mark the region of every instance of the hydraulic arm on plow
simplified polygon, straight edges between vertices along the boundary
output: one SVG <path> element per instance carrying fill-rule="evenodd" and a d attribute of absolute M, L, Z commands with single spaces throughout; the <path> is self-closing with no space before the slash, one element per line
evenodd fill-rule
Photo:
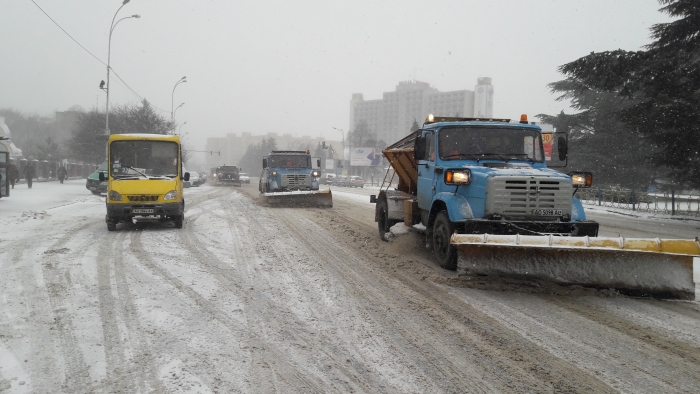
<path fill-rule="evenodd" d="M 425 225 L 426 243 L 432 249 L 435 260 L 444 268 L 482 274 L 506 275 L 550 280 L 558 283 L 631 290 L 669 297 L 694 298 L 693 265 L 700 255 L 699 240 L 630 239 L 597 237 L 599 224 L 586 219 L 582 203 L 574 196 L 578 187 L 591 187 L 592 175 L 583 171 L 567 175 L 547 167 L 544 153 L 552 150 L 544 144 L 540 127 L 527 122 L 525 115 L 518 124 L 506 119 L 436 118 L 430 115 L 421 129 L 390 146 L 383 151 L 398 179 L 398 186 L 390 189 L 386 178 L 379 195 L 370 197 L 376 203 L 375 217 L 382 240 L 394 224 L 402 221 L 408 226 Z M 566 140 L 562 135 L 557 142 L 559 160 L 567 160 Z"/>

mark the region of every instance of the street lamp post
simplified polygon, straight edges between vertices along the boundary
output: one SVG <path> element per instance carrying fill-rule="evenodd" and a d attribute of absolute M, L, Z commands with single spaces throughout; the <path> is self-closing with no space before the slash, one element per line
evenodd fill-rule
<path fill-rule="evenodd" d="M 186 76 L 184 76 L 179 80 L 178 80 L 174 86 L 171 97 L 171 121 L 174 121 L 174 92 L 177 86 L 182 83 L 187 82 L 186 80 Z"/>
<path fill-rule="evenodd" d="M 188 123 L 186 122 L 184 122 L 178 129 L 178 136 L 180 136 L 180 131 L 182 127 L 183 126 Z"/>
<path fill-rule="evenodd" d="M 172 116 L 172 120 L 174 123 L 175 119 L 174 117 L 176 114 L 177 110 L 185 104 L 184 102 L 182 103 L 177 107 L 175 109 Z"/>
<path fill-rule="evenodd" d="M 335 127 L 331 127 L 334 129 L 340 132 L 341 132 L 343 139 L 342 143 L 343 145 L 343 161 L 345 161 L 345 134 L 344 130 Z M 348 159 L 348 175 L 349 173 L 350 168 L 350 163 Z"/>
<path fill-rule="evenodd" d="M 114 15 L 110 29 L 108 44 L 108 52 L 107 75 L 107 81 L 106 86 L 104 89 L 106 92 L 106 125 L 105 134 L 108 135 L 110 134 L 109 125 L 109 102 L 110 80 L 110 76 L 111 46 L 111 41 L 112 33 L 116 26 L 119 22 L 125 19 L 134 18 L 140 18 L 140 15 L 136 14 L 131 16 L 122 18 L 115 23 L 116 16 L 123 6 L 127 4 L 131 0 L 124 0 L 122 4 Z"/>

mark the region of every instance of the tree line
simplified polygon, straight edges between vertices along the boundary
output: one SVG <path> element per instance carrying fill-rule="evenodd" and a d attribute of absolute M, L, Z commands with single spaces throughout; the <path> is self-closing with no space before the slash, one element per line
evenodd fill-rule
<path fill-rule="evenodd" d="M 658 24 L 651 27 L 652 42 L 639 51 L 616 50 L 590 54 L 558 67 L 565 79 L 548 85 L 552 93 L 558 94 L 558 100 L 569 100 L 576 113 L 568 114 L 562 112 L 555 115 L 539 114 L 539 119 L 569 133 L 571 168 L 593 170 L 598 184 L 631 188 L 648 186 L 658 179 L 670 181 L 678 187 L 700 188 L 700 60 L 700 3 L 696 0 L 658 0 L 664 6 L 659 10 L 677 19 L 671 22 Z"/>
<path fill-rule="evenodd" d="M 105 158 L 105 146 L 106 142 L 105 131 L 105 113 L 95 108 L 87 111 L 79 107 L 73 107 L 69 110 L 78 112 L 76 125 L 69 139 L 62 144 L 58 143 L 53 136 L 56 131 L 56 123 L 53 118 L 31 114 L 27 114 L 11 109 L 0 109 L 0 116 L 5 117 L 5 122 L 11 130 L 13 141 L 18 148 L 22 149 L 24 158 L 47 160 L 69 159 L 87 163 L 101 163 Z M 110 133 L 120 133 L 174 134 L 176 124 L 163 116 L 157 113 L 147 100 L 143 100 L 140 104 L 127 104 L 114 106 L 110 110 Z"/>

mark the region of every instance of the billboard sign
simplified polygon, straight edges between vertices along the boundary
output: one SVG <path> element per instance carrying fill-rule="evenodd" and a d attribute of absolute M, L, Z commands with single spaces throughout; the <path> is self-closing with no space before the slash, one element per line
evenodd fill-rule
<path fill-rule="evenodd" d="M 382 154 L 380 149 L 373 148 L 367 147 L 352 147 L 350 150 L 350 166 L 380 166 L 382 159 Z"/>

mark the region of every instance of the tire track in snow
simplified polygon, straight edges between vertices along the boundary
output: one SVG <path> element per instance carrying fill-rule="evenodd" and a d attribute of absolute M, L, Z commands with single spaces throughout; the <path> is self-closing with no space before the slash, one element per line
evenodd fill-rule
<path fill-rule="evenodd" d="M 62 387 L 74 392 L 89 392 L 93 388 L 90 380 L 89 367 L 80 348 L 80 343 L 75 334 L 75 328 L 72 321 L 72 316 L 66 313 L 70 305 L 66 300 L 73 285 L 71 279 L 69 268 L 64 266 L 65 259 L 58 259 L 62 254 L 51 253 L 43 255 L 41 266 L 43 278 L 52 312 L 54 323 L 57 330 L 64 362 L 65 376 Z M 87 247 L 92 240 L 78 237 L 79 233 L 92 227 L 96 227 L 94 222 L 86 222 L 69 230 L 49 247 L 48 251 L 60 250 L 73 239 L 78 239 Z M 85 254 L 85 249 L 80 247 L 78 254 Z"/>
<path fill-rule="evenodd" d="M 360 300 L 356 303 L 367 305 L 365 312 L 369 314 L 376 325 L 385 326 L 383 331 L 386 338 L 390 338 L 404 354 L 402 358 L 411 360 L 416 370 L 420 370 L 424 377 L 430 381 L 433 387 L 423 389 L 447 392 L 458 392 L 468 387 L 475 392 L 491 392 L 497 389 L 482 381 L 478 370 L 472 369 L 465 371 L 457 366 L 450 360 L 438 358 L 434 355 L 455 355 L 453 351 L 439 341 L 426 341 L 424 338 L 426 334 L 424 322 L 417 323 L 406 315 L 405 311 L 413 309 L 411 298 L 403 298 L 400 291 L 388 291 L 388 289 L 397 290 L 397 283 L 393 283 L 391 278 L 379 278 L 376 271 L 369 273 L 356 271 L 355 267 L 359 267 L 366 264 L 360 258 L 353 256 L 353 252 L 342 253 L 337 246 L 334 250 L 328 247 L 335 244 L 317 229 L 314 223 L 302 227 L 314 233 L 302 236 L 297 233 L 292 233 L 297 242 L 305 244 L 320 259 L 326 262 L 329 268 L 333 268 L 337 276 L 353 286 L 352 295 Z M 279 216 L 289 229 L 295 228 L 301 220 L 286 209 Z M 471 375 L 477 378 L 470 379 Z"/>
<path fill-rule="evenodd" d="M 351 286 L 349 293 L 360 298 L 363 302 L 345 302 L 344 306 L 351 310 L 349 314 L 355 315 L 359 321 L 357 326 L 363 326 L 368 319 L 374 320 L 375 325 L 387 325 L 387 308 L 375 307 L 379 299 L 385 298 L 386 292 L 372 294 L 376 297 L 354 294 L 367 291 L 371 294 L 376 286 L 387 288 L 372 277 L 352 278 L 345 272 L 349 263 L 338 257 L 346 251 L 345 259 L 351 259 L 354 265 L 366 264 L 354 257 L 352 252 L 337 248 L 337 242 L 327 240 L 327 234 L 317 237 L 308 233 L 308 226 L 316 226 L 311 223 L 303 224 L 290 213 L 300 211 L 269 208 L 266 209 L 257 209 L 257 215 L 245 215 L 246 219 L 255 222 L 246 226 L 246 230 L 253 230 L 254 234 L 247 234 L 247 238 L 256 239 L 268 244 L 266 262 L 271 265 L 276 261 L 293 260 L 292 256 L 279 254 L 274 250 L 289 251 L 292 244 L 295 249 L 304 251 L 303 266 L 315 265 L 310 270 L 319 269 L 323 272 L 329 271 L 338 286 L 343 288 L 348 282 Z M 349 357 L 354 360 L 363 359 L 355 352 L 356 344 L 346 343 L 343 348 L 337 337 L 323 337 L 324 333 L 319 330 L 315 343 L 311 343 L 312 348 L 327 349 L 326 355 L 338 365 L 346 364 L 341 359 Z M 459 391 L 461 387 L 467 387 L 464 383 L 452 386 L 442 378 L 440 373 L 436 373 L 438 368 L 442 368 L 443 360 L 433 360 L 434 364 L 420 363 L 416 366 L 424 371 L 418 380 L 432 380 L 433 384 L 430 388 L 408 388 L 404 385 L 398 390 L 435 390 L 439 387 L 443 391 Z M 355 369 L 344 368 L 349 372 L 364 379 L 364 390 L 375 390 L 382 387 L 382 381 L 377 380 L 376 374 L 370 373 L 370 368 L 375 368 L 376 362 L 366 366 L 361 362 L 354 362 L 350 365 Z M 368 335 L 372 338 L 370 342 L 392 335 L 395 330 L 403 330 L 408 323 L 395 321 L 393 326 L 383 331 L 370 334 L 366 333 L 366 326 L 358 335 L 362 342 Z M 289 262 L 290 268 L 285 266 L 286 271 L 279 274 L 286 276 L 295 273 L 294 283 L 303 286 L 313 287 L 313 283 L 305 283 L 308 279 L 304 273 L 297 274 L 296 264 Z M 331 321 L 339 316 L 326 317 L 325 312 L 315 306 L 313 299 L 308 299 L 307 307 L 312 310 L 318 322 L 330 321 L 337 328 L 340 323 Z M 251 209 L 247 200 L 240 200 L 236 212 L 245 212 Z M 395 345 L 409 354 L 414 349 L 406 349 L 406 341 Z M 424 354 L 413 353 L 415 357 L 404 357 L 404 359 L 420 360 Z M 461 379 L 458 374 L 453 373 L 451 378 L 457 382 Z M 354 308 L 363 303 L 367 306 L 358 311 Z M 409 376 L 413 377 L 413 373 L 404 372 L 402 378 Z M 397 305 L 392 300 L 384 303 L 389 306 Z M 431 346 L 425 341 L 421 341 L 422 347 Z M 481 383 L 472 383 L 470 387 L 474 388 Z M 235 225 L 239 221 L 234 218 L 231 222 Z M 482 386 L 482 390 L 489 390 L 488 386 Z M 343 355 L 332 355 L 331 352 L 341 353 Z M 338 294 L 337 288 L 330 291 Z M 385 355 L 391 351 L 384 350 Z M 253 229 L 259 229 L 257 234 Z M 418 372 L 415 367 L 412 372 Z M 343 326 L 340 330 L 346 330 Z"/>
<path fill-rule="evenodd" d="M 123 248 L 118 247 L 113 250 L 116 254 L 113 264 L 114 270 L 114 280 L 116 287 L 118 311 L 122 318 L 132 357 L 130 367 L 125 366 L 124 375 L 131 379 L 136 380 L 140 392 L 163 393 L 163 388 L 158 377 L 158 372 L 149 341 L 147 340 L 139 318 L 138 311 L 134 302 L 134 298 L 130 290 L 124 262 Z"/>
<path fill-rule="evenodd" d="M 276 254 L 276 248 L 270 246 L 269 236 L 275 229 L 277 242 L 285 243 L 289 235 L 280 232 L 274 220 L 266 215 L 264 211 L 257 210 L 249 200 L 241 195 L 234 199 L 232 209 L 223 209 L 231 234 L 233 252 L 237 262 L 238 276 L 247 278 L 259 271 L 257 267 L 249 262 L 252 252 L 255 261 L 265 260 L 264 266 L 260 267 L 263 273 L 268 273 L 267 280 L 259 278 L 250 279 L 242 288 L 255 284 L 256 289 L 264 286 L 273 291 L 282 278 L 287 278 L 291 285 L 304 289 L 311 289 L 314 285 L 309 282 L 309 275 L 299 272 L 299 267 L 292 263 L 282 265 L 282 262 L 294 256 Z M 302 321 L 287 309 L 286 302 L 275 301 L 275 295 L 258 289 L 252 299 L 257 305 L 251 306 L 251 310 L 260 312 L 283 314 L 284 318 L 264 320 L 268 331 L 292 341 L 304 349 L 315 349 L 323 353 L 328 359 L 333 361 L 333 375 L 341 374 L 344 380 L 339 377 L 330 380 L 339 386 L 335 388 L 342 391 L 350 391 L 354 390 L 369 391 L 379 386 L 379 382 L 363 368 L 356 364 L 346 365 L 350 353 L 336 354 L 344 351 L 338 347 L 338 339 L 328 337 L 322 330 L 314 329 L 313 337 L 301 335 L 309 330 L 308 322 Z M 304 299 L 303 305 L 310 310 L 317 323 L 330 321 L 329 317 L 319 311 L 312 297 L 286 286 L 284 290 L 284 301 L 291 299 L 296 295 Z M 249 212 L 255 208 L 253 215 L 233 216 L 232 212 Z M 276 278 L 276 285 L 269 281 L 270 275 Z M 276 268 L 272 272 L 267 272 L 271 266 Z M 258 320 L 263 321 L 266 316 L 259 316 Z M 286 322 L 279 325 L 278 320 Z M 277 268 L 284 271 L 280 273 Z"/>
<path fill-rule="evenodd" d="M 307 376 L 303 376 L 296 372 L 296 368 L 286 361 L 287 357 L 265 340 L 262 333 L 266 330 L 266 325 L 272 322 L 269 315 L 264 317 L 257 317 L 261 313 L 258 309 L 247 304 L 244 310 L 249 327 L 244 331 L 238 333 L 240 338 L 247 340 L 249 350 L 254 359 L 252 372 L 255 384 L 254 390 L 266 391 L 264 388 L 274 391 L 287 391 L 283 388 L 276 387 L 274 383 L 266 387 L 271 373 L 275 373 L 275 380 L 285 382 L 291 386 L 287 389 L 295 392 L 317 390 L 324 386 L 317 381 L 313 381 Z M 236 294 L 250 303 L 254 303 L 265 310 L 269 310 L 261 300 L 265 300 L 267 295 L 250 290 L 252 283 L 246 281 L 247 275 L 240 275 L 237 269 L 223 262 L 214 254 L 200 247 L 191 225 L 179 235 L 188 252 L 192 254 L 196 261 L 220 282 L 222 289 L 236 289 Z M 234 326 L 224 314 L 225 318 L 220 320 L 230 329 Z M 205 213 L 203 212 L 189 218 L 193 222 Z"/>
<path fill-rule="evenodd" d="M 108 257 L 97 260 L 97 268 L 98 296 L 103 335 L 103 343 L 106 365 L 106 386 L 125 392 L 135 392 L 134 382 L 130 380 L 127 370 L 124 340 L 120 332 L 117 314 L 117 302 L 115 298 L 112 283 L 112 259 L 115 250 L 120 249 L 126 237 L 126 231 L 121 231 L 115 234 L 110 241 L 100 243 L 100 251 L 98 255 Z"/>
<path fill-rule="evenodd" d="M 11 263 L 10 267 L 5 266 L 7 259 L 3 264 L 3 271 L 11 267 L 19 273 L 15 275 L 10 275 L 6 278 L 0 278 L 0 285 L 3 301 L 7 304 L 21 300 L 26 304 L 26 316 L 14 316 L 14 323 L 7 314 L 3 313 L 3 322 L 6 318 L 9 326 L 17 327 L 17 333 L 8 339 L 7 335 L 2 339 L 8 349 L 14 350 L 14 339 L 26 338 L 29 344 L 29 351 L 22 354 L 13 351 L 14 357 L 17 364 L 22 365 L 22 360 L 27 360 L 24 370 L 31 377 L 27 387 L 39 392 L 48 392 L 51 388 L 60 387 L 65 380 L 65 373 L 62 362 L 58 360 L 60 352 L 43 353 L 46 348 L 62 350 L 60 339 L 53 333 L 53 311 L 45 291 L 39 287 L 43 280 L 43 275 L 37 279 L 32 265 L 23 264 L 27 259 L 25 249 L 32 252 L 33 240 L 24 240 L 25 244 L 20 244 L 12 249 Z M 12 276 L 17 277 L 19 282 L 8 283 Z M 9 293 L 16 288 L 16 293 Z"/>
<path fill-rule="evenodd" d="M 132 236 L 131 249 L 134 254 L 140 257 L 140 264 L 142 265 L 193 301 L 208 318 L 216 320 L 227 330 L 239 338 L 246 339 L 251 343 L 250 348 L 261 349 L 274 354 L 275 363 L 285 363 L 284 359 L 281 354 L 277 354 L 263 343 L 254 329 L 241 326 L 214 302 L 206 299 L 194 289 L 186 284 L 155 261 L 144 249 L 141 242 L 141 232 L 134 232 Z M 296 383 L 291 390 L 298 392 L 304 391 L 315 390 L 315 385 L 310 383 L 308 379 L 298 375 L 285 378 Z M 261 376 L 261 380 L 253 382 L 247 391 L 258 391 L 265 382 L 270 379 L 270 371 L 266 370 L 265 375 Z M 198 246 L 186 244 L 185 249 L 190 253 L 194 252 L 197 262 L 202 262 L 203 257 L 196 255 Z M 190 216 L 189 221 L 195 221 L 202 213 Z M 216 387 L 220 384 L 215 376 L 216 382 L 210 381 L 211 386 Z M 236 285 L 229 283 L 226 289 Z"/>
<path fill-rule="evenodd" d="M 109 258 L 97 260 L 97 275 L 99 294 L 100 315 L 102 323 L 105 359 L 107 372 L 107 378 L 103 385 L 113 391 L 124 392 L 164 392 L 158 376 L 157 369 L 148 341 L 140 324 L 140 319 L 129 287 L 124 263 L 123 246 L 130 232 L 122 230 L 117 233 L 108 233 L 107 238 L 112 237 L 111 242 L 102 242 L 100 256 L 109 256 Z M 131 232 L 138 234 L 142 232 Z"/>
<path fill-rule="evenodd" d="M 291 235 L 294 241 L 284 241 L 289 245 L 300 245 L 306 250 L 309 260 L 323 271 L 329 273 L 338 287 L 347 288 L 348 294 L 337 298 L 351 298 L 343 305 L 360 320 L 361 331 L 355 334 L 362 343 L 368 335 L 373 341 L 389 339 L 393 349 L 400 349 L 397 359 L 390 349 L 382 351 L 389 354 L 391 358 L 382 363 L 396 364 L 396 359 L 410 371 L 403 373 L 402 380 L 411 377 L 420 388 L 408 388 L 404 385 L 393 388 L 403 391 L 462 391 L 466 386 L 475 391 L 494 391 L 494 387 L 482 383 L 480 379 L 466 380 L 462 376 L 476 375 L 472 372 L 456 371 L 450 362 L 434 355 L 453 354 L 448 345 L 442 347 L 424 339 L 425 327 L 412 323 L 411 317 L 399 315 L 395 310 L 410 310 L 412 301 L 407 298 L 391 296 L 392 285 L 386 283 L 392 279 L 355 269 L 364 266 L 370 269 L 365 258 L 356 256 L 356 251 L 339 246 L 338 238 L 341 234 L 333 234 L 336 238 L 329 237 L 329 233 L 318 228 L 315 223 L 305 222 L 297 213 L 327 216 L 327 210 L 272 209 L 273 215 L 260 217 L 257 223 L 270 233 Z M 342 350 L 346 352 L 357 347 L 355 343 L 346 343 Z M 365 359 L 370 356 L 365 350 L 364 357 L 357 353 L 352 355 L 353 359 Z M 376 367 L 377 362 L 369 362 L 369 366 L 364 367 L 365 371 Z M 382 384 L 371 383 L 372 389 L 376 390 Z M 356 362 L 356 368 L 363 369 L 362 362 Z M 331 341 L 338 342 L 338 338 L 330 338 Z M 295 280 L 302 282 L 303 275 Z M 333 292 L 337 293 L 338 289 L 334 287 Z M 389 377 L 384 378 L 394 383 Z M 284 246 L 277 245 L 284 250 Z M 341 330 L 348 330 L 341 326 Z"/>
<path fill-rule="evenodd" d="M 669 359 L 644 341 L 638 341 L 623 333 L 616 333 L 611 327 L 602 326 L 588 318 L 547 303 L 542 303 L 539 297 L 524 295 L 518 298 L 510 298 L 505 293 L 479 292 L 471 289 L 462 291 L 453 289 L 447 289 L 452 293 L 498 320 L 507 324 L 524 337 L 561 359 L 576 364 L 580 370 L 595 376 L 617 390 L 628 391 L 635 391 L 642 388 L 651 392 L 670 392 L 678 390 L 687 391 L 694 386 L 695 392 L 698 388 L 697 367 L 694 371 L 686 369 L 680 371 L 678 361 L 674 367 L 669 367 Z"/>
<path fill-rule="evenodd" d="M 482 365 L 488 372 L 488 376 L 499 376 L 507 387 L 519 386 L 518 390 L 543 390 L 537 385 L 543 383 L 551 388 L 576 391 L 590 389 L 600 392 L 612 390 L 606 384 L 571 364 L 554 356 L 536 344 L 523 339 L 502 323 L 491 318 L 428 282 L 419 280 L 413 273 L 398 270 L 397 273 L 383 273 L 384 283 L 379 285 L 392 287 L 395 293 L 406 293 L 406 286 L 416 293 L 407 292 L 405 299 L 412 300 L 430 314 L 435 314 L 434 319 L 423 318 L 423 331 L 420 336 L 412 341 L 419 341 L 427 335 L 424 328 L 433 327 L 433 336 L 439 339 L 452 340 L 443 346 L 448 349 L 465 344 L 476 350 L 472 355 L 474 363 Z M 327 233 L 316 226 L 307 226 L 314 232 L 304 236 L 316 241 L 328 237 Z M 377 281 L 377 273 L 357 273 L 361 277 L 366 276 L 368 282 Z M 338 269 L 351 268 L 358 265 L 339 262 Z M 523 387 L 519 379 L 529 381 L 534 387 Z M 416 330 L 403 331 L 409 341 Z M 401 280 L 402 286 L 391 285 L 392 276 L 397 280 Z M 366 288 L 366 294 L 372 294 L 374 288 Z M 442 348 L 433 354 L 450 354 L 450 352 L 442 353 Z M 490 360 L 482 358 L 484 354 L 490 355 Z M 325 248 L 319 248 L 317 253 L 324 253 Z M 440 337 L 449 334 L 451 338 Z M 328 261 L 334 261 L 330 255 Z M 397 316 L 397 323 L 402 318 Z M 330 246 L 333 240 L 328 239 Z M 382 293 L 376 293 L 380 298 Z"/>

